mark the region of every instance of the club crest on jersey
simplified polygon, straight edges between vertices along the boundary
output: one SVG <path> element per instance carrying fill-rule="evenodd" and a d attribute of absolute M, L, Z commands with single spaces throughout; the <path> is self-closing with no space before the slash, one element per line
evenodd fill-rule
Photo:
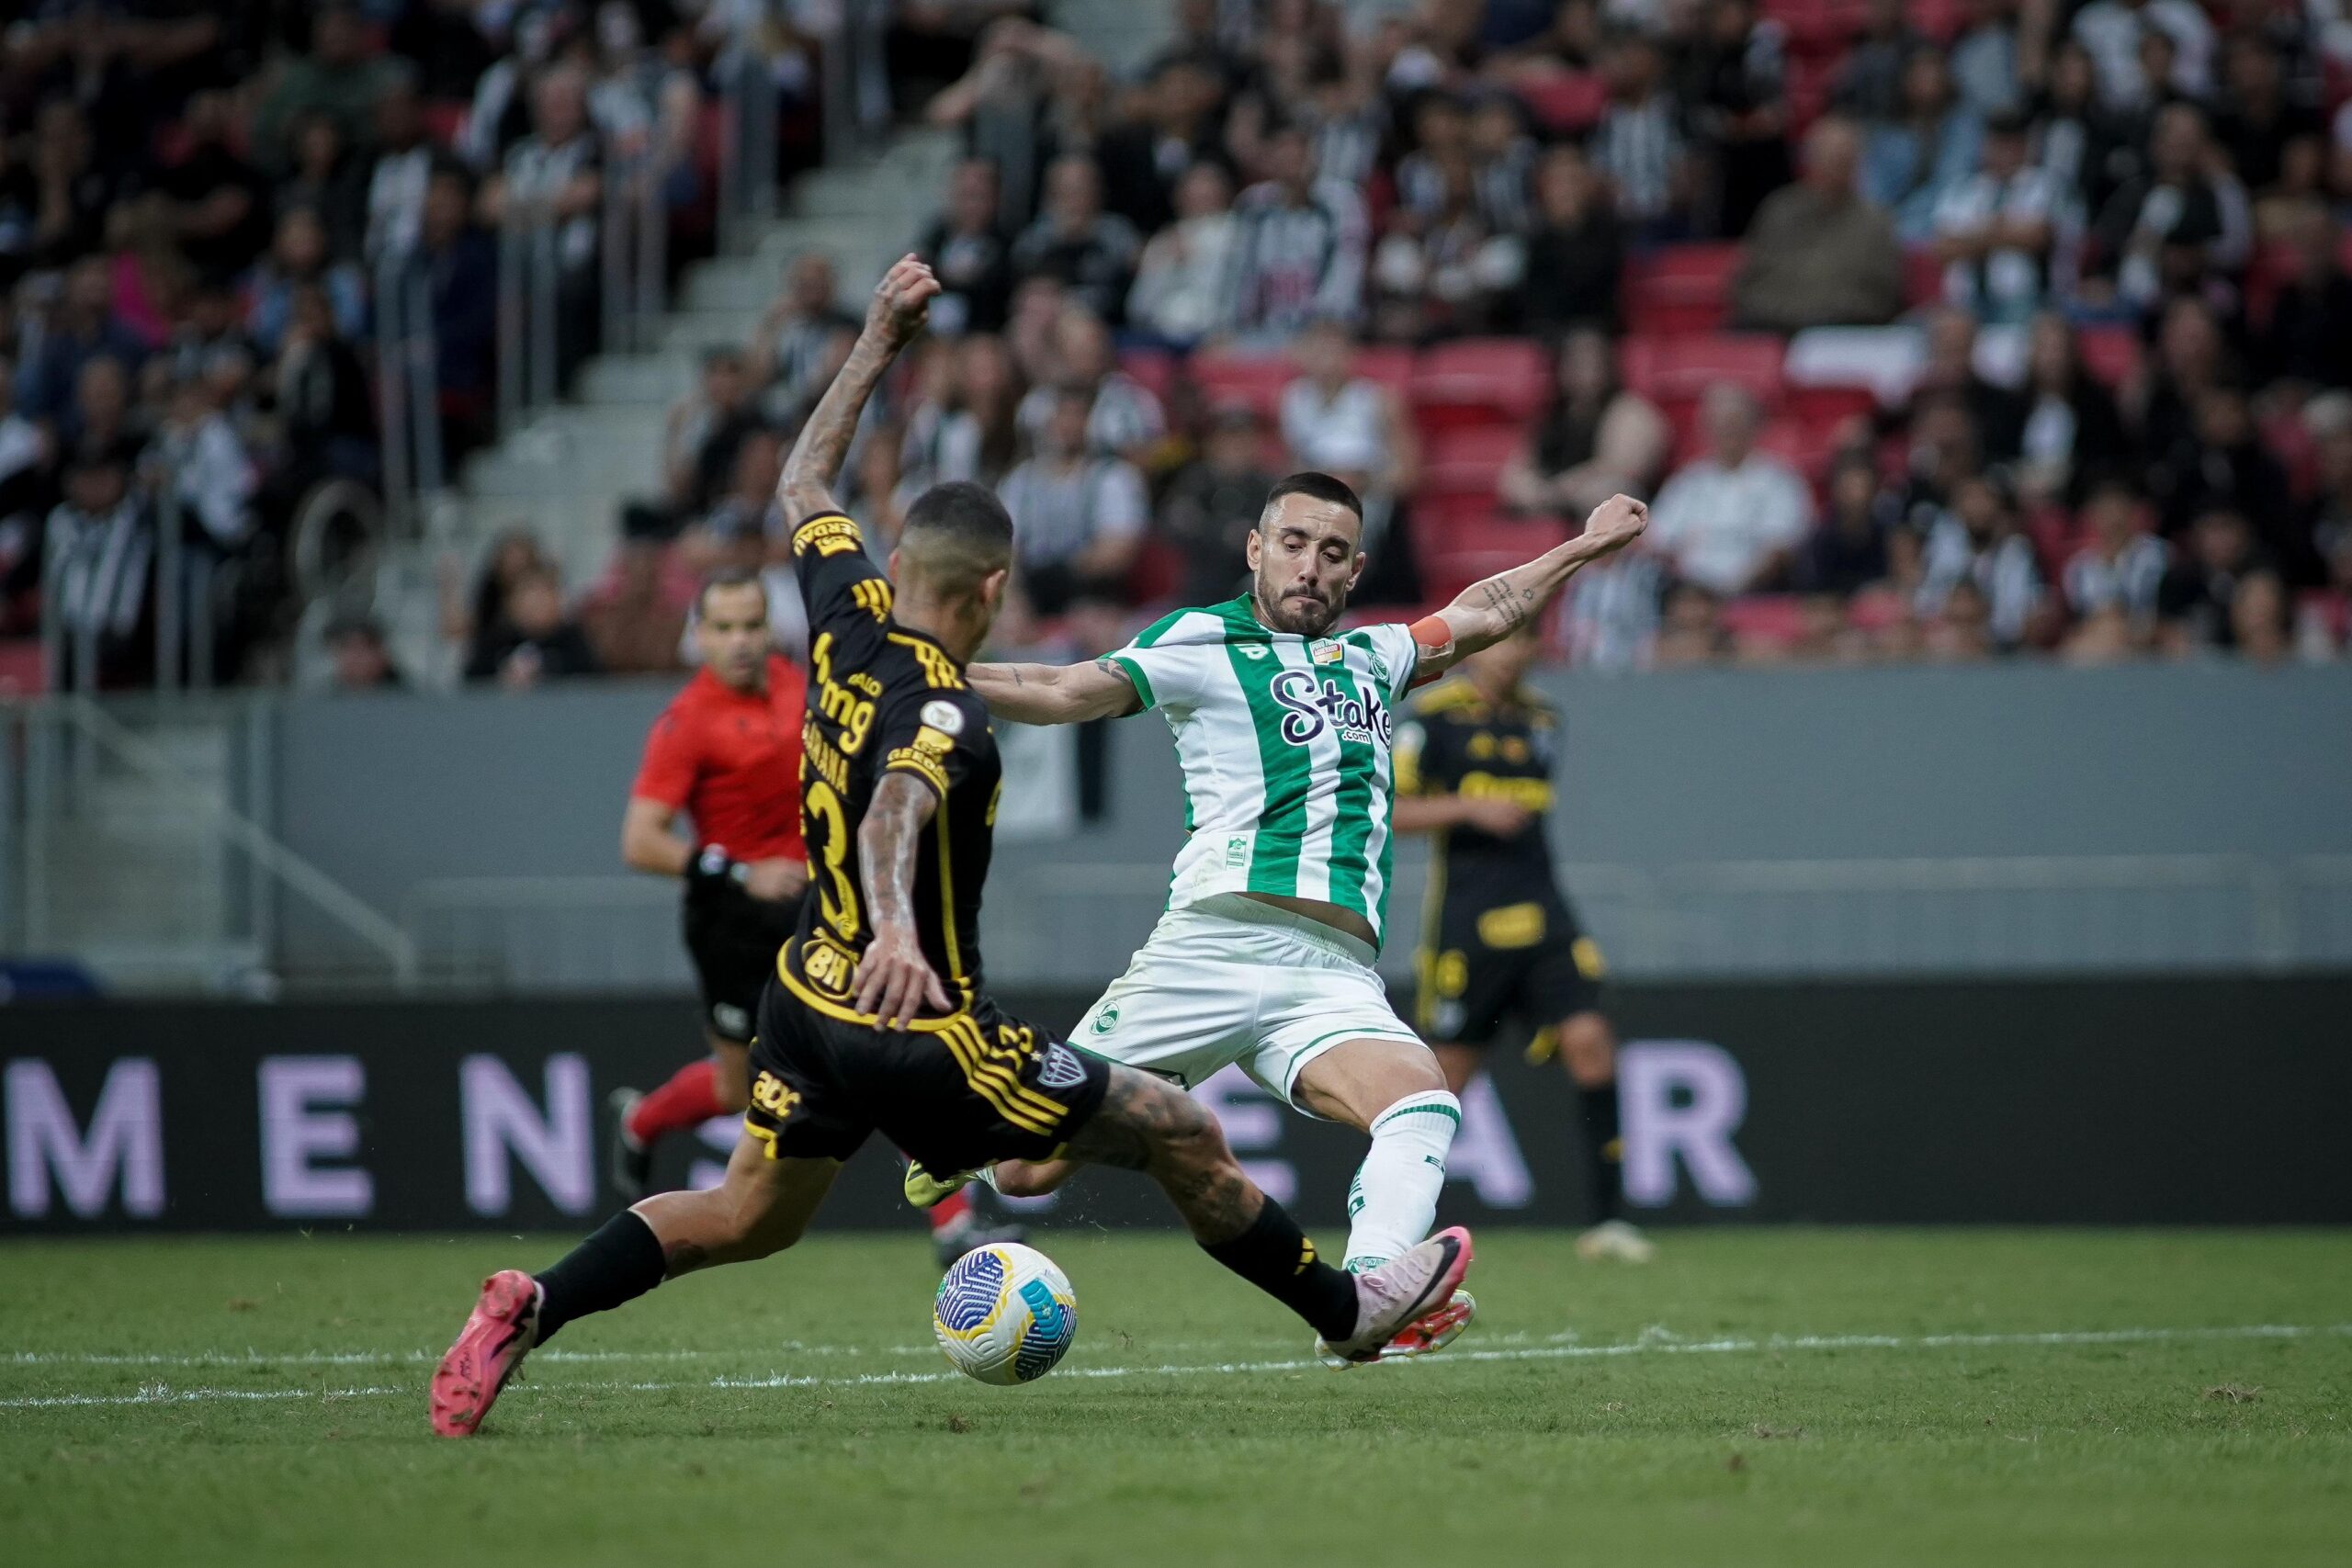
<path fill-rule="evenodd" d="M 1337 731 L 1340 740 L 1361 743 L 1389 742 L 1392 726 L 1390 715 L 1375 695 L 1367 701 L 1344 691 L 1336 681 L 1326 678 L 1319 686 L 1310 671 L 1286 668 L 1269 682 L 1270 694 L 1285 711 L 1280 730 L 1283 740 L 1294 745 L 1306 745 L 1328 727 Z"/>

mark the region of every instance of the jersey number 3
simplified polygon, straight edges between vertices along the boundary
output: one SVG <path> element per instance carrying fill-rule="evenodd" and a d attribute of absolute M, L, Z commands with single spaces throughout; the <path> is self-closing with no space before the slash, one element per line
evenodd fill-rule
<path fill-rule="evenodd" d="M 860 935 L 861 917 L 855 888 L 845 868 L 853 847 L 842 802 L 831 784 L 820 778 L 811 780 L 804 798 L 808 826 L 813 830 L 805 835 L 820 856 L 827 879 L 819 888 L 820 913 L 836 936 L 848 944 L 855 942 Z"/>

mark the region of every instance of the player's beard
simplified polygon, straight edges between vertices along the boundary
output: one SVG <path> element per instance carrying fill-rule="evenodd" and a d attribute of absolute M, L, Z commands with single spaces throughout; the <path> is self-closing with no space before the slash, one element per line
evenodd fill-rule
<path fill-rule="evenodd" d="M 1310 599 L 1301 593 L 1287 597 L 1272 592 L 1261 581 L 1256 587 L 1254 595 L 1261 618 L 1274 630 L 1312 638 L 1327 635 L 1336 625 L 1345 606 L 1344 591 L 1333 599 Z"/>

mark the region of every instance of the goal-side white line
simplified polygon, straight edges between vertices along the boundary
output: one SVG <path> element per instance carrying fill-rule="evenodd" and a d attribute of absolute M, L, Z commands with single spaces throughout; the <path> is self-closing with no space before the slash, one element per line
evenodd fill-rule
<path fill-rule="evenodd" d="M 1432 1359 L 1391 1363 L 1405 1366 L 1584 1359 L 1659 1354 L 1708 1354 L 1845 1349 L 1912 1350 L 2013 1347 L 2058 1347 L 2203 1340 L 2290 1339 L 2352 1337 L 2352 1324 L 2273 1325 L 2011 1333 L 1956 1333 L 1917 1336 L 1856 1334 L 1680 1339 L 1661 1331 L 1649 1331 L 1633 1340 L 1606 1345 L 1561 1344 L 1453 1351 Z M 0 1408 L 26 1410 L 156 1404 L 413 1396 L 422 1391 L 414 1384 L 327 1389 L 177 1389 L 157 1382 L 130 1394 L 63 1394 L 0 1398 Z M 914 1385 L 957 1382 L 963 1375 L 951 1370 L 847 1375 L 785 1374 L 686 1381 L 614 1382 L 610 1381 L 526 1383 L 507 1392 L 655 1392 Z M 1291 1359 L 1069 1368 L 1060 1377 L 1098 1380 L 1136 1377 L 1260 1374 L 1318 1369 L 1318 1360 Z M 615 1359 L 630 1353 L 600 1353 Z"/>

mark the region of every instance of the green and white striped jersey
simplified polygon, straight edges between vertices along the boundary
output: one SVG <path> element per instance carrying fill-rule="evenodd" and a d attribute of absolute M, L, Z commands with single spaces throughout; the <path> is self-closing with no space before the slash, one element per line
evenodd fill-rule
<path fill-rule="evenodd" d="M 1389 623 L 1315 639 L 1262 626 L 1247 594 L 1221 605 L 1180 611 L 1159 621 L 1110 658 L 1129 675 L 1146 707 L 1159 709 L 1169 722 L 1184 774 L 1189 836 L 1171 875 L 1169 907 L 1176 909 L 1220 893 L 1256 892 L 1329 902 L 1364 916 L 1378 940 L 1383 931 L 1392 847 L 1392 707 L 1411 685 L 1419 654 L 1408 627 Z"/>

